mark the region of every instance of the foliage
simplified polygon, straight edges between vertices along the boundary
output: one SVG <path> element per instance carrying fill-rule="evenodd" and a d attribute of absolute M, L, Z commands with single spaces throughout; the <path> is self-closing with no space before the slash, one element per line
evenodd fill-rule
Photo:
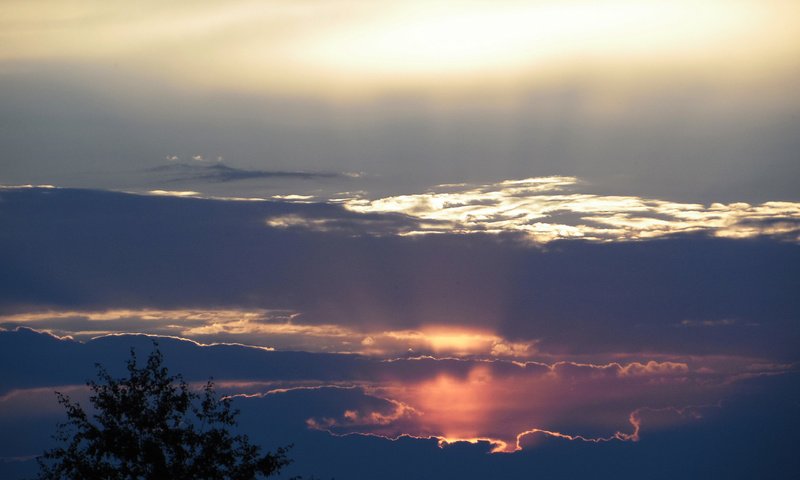
<path fill-rule="evenodd" d="M 262 454 L 260 447 L 251 444 L 247 436 L 231 434 L 230 428 L 236 425 L 237 410 L 233 410 L 229 398 L 218 399 L 212 381 L 207 382 L 201 394 L 192 391 L 180 375 L 171 375 L 163 365 L 163 357 L 156 345 L 144 366 L 138 367 L 134 349 L 127 363 L 128 378 L 116 379 L 98 364 L 98 380 L 86 382 L 92 393 L 90 399 L 95 411 L 91 416 L 78 404 L 62 393 L 56 392 L 59 403 L 65 407 L 68 421 L 59 425 L 55 438 L 63 445 L 46 452 L 39 459 L 39 479 L 102 479 L 115 480 L 213 479 L 248 480 L 277 473 L 291 461 L 285 456 L 289 447 L 279 448 L 276 452 Z"/>

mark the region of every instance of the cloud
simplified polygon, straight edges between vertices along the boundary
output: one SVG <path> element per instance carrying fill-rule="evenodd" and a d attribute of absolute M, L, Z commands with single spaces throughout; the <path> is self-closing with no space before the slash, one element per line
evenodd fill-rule
<path fill-rule="evenodd" d="M 182 372 L 188 381 L 199 382 L 212 375 L 226 395 L 232 395 L 243 408 L 259 405 L 252 414 L 269 410 L 278 420 L 280 431 L 290 432 L 309 428 L 341 435 L 362 434 L 395 439 L 403 436 L 437 439 L 442 445 L 466 441 L 488 441 L 496 451 L 512 452 L 531 445 L 533 434 L 583 441 L 638 440 L 643 433 L 703 420 L 684 412 L 699 410 L 686 405 L 713 404 L 737 394 L 738 373 L 753 372 L 754 365 L 740 366 L 723 376 L 685 363 L 655 361 L 605 365 L 562 362 L 552 364 L 470 360 L 439 360 L 431 358 L 397 359 L 389 362 L 357 356 L 272 351 L 235 345 L 205 345 L 164 337 L 156 337 L 171 369 Z M 129 346 L 145 351 L 152 347 L 149 338 L 138 335 L 109 336 L 81 343 L 27 330 L 0 331 L 3 361 L 3 385 L 10 389 L 0 395 L 0 402 L 14 408 L 3 421 L 56 413 L 52 400 L 47 406 L 42 396 L 48 385 L 79 385 L 78 375 L 90 376 L 93 362 L 100 361 L 114 374 L 120 373 Z M 676 416 L 653 417 L 654 412 L 681 413 Z M 79 387 L 67 387 L 81 398 L 86 398 Z M 15 373 L 14 364 L 26 365 L 24 370 Z M 40 403 L 25 400 L 31 397 L 42 398 Z"/>
<path fill-rule="evenodd" d="M 152 190 L 147 193 L 154 195 L 163 196 L 186 197 L 194 197 L 200 194 L 199 192 L 193 191 L 185 191 L 163 190 Z"/>
<path fill-rule="evenodd" d="M 5 316 L 50 311 L 97 315 L 107 312 L 134 312 L 128 324 L 72 319 L 82 325 L 59 326 L 57 317 L 38 326 L 66 333 L 125 331 L 126 327 L 179 336 L 193 326 L 205 328 L 193 333 L 206 340 L 311 348 L 298 329 L 321 332 L 330 325 L 342 332 L 357 332 L 350 345 L 336 344 L 333 334 L 326 341 L 333 351 L 366 351 L 361 341 L 372 336 L 375 350 L 433 353 L 448 342 L 448 333 L 485 335 L 475 351 L 486 353 L 599 355 L 620 353 L 675 354 L 733 354 L 795 360 L 800 333 L 794 320 L 800 310 L 795 294 L 800 253 L 797 244 L 763 237 L 736 239 L 694 234 L 631 242 L 552 241 L 544 246 L 532 245 L 518 234 L 449 234 L 400 236 L 390 233 L 399 229 L 418 229 L 418 221 L 404 214 L 356 213 L 338 205 L 276 201 L 243 202 L 67 189 L 8 189 L 2 190 L 4 235 L 0 237 L 0 260 L 7 275 L 0 279 L 0 314 Z M 214 328 L 186 320 L 181 311 L 293 312 L 292 328 L 226 316 Z M 287 217 L 303 219 L 329 219 L 328 230 L 270 226 L 269 221 Z M 733 318 L 738 322 L 723 328 L 674 328 L 684 320 L 715 322 Z M 162 311 L 164 324 L 133 317 Z"/>
<path fill-rule="evenodd" d="M 280 214 L 266 218 L 265 223 L 270 228 L 292 230 L 307 230 L 325 233 L 334 233 L 360 236 L 365 235 L 376 236 L 395 235 L 399 233 L 412 233 L 418 228 L 419 224 L 416 220 L 404 215 L 388 214 L 390 215 L 373 214 L 350 216 L 341 215 L 341 212 L 335 212 L 334 216 L 319 215 L 302 213 Z M 293 197 L 291 201 L 297 201 Z M 302 197 L 300 201 L 306 201 Z"/>
<path fill-rule="evenodd" d="M 455 232 L 468 233 L 489 232 L 493 233 L 512 232 L 523 233 L 533 241 L 543 243 L 559 239 L 572 238 L 600 241 L 639 240 L 692 232 L 730 238 L 745 238 L 768 235 L 796 242 L 800 240 L 800 204 L 793 202 L 768 202 L 758 205 L 739 203 L 705 205 L 675 202 L 631 196 L 616 196 L 578 193 L 588 188 L 573 177 L 541 177 L 479 185 L 441 185 L 425 193 L 373 199 L 347 198 L 337 199 L 349 210 L 365 213 L 401 213 L 418 219 L 420 227 L 414 234 Z"/>
<path fill-rule="evenodd" d="M 156 174 L 169 182 L 203 181 L 208 182 L 228 182 L 255 179 L 306 179 L 347 178 L 349 175 L 327 172 L 314 172 L 244 169 L 222 164 L 222 156 L 212 162 L 207 160 L 201 155 L 195 155 L 191 157 L 194 163 L 176 163 L 179 157 L 173 156 L 166 157 L 173 163 L 149 169 L 148 172 Z"/>
<path fill-rule="evenodd" d="M 738 323 L 736 319 L 726 318 L 721 319 L 713 320 L 693 320 L 685 319 L 680 322 L 679 326 L 684 327 L 723 327 L 736 325 Z M 758 324 L 752 323 L 748 326 L 758 326 Z"/>
<path fill-rule="evenodd" d="M 188 381 L 199 384 L 212 375 L 223 394 L 233 395 L 235 407 L 242 409 L 241 428 L 267 447 L 291 441 L 297 445 L 298 464 L 304 456 L 311 465 L 326 464 L 310 453 L 353 448 L 353 441 L 377 455 L 395 457 L 407 448 L 434 448 L 428 454 L 416 453 L 412 458 L 464 455 L 465 462 L 491 450 L 515 453 L 516 462 L 539 464 L 533 458 L 586 444 L 604 455 L 613 455 L 605 444 L 622 444 L 636 439 L 644 450 L 676 443 L 670 435 L 680 434 L 688 441 L 706 430 L 718 439 L 707 446 L 720 445 L 719 433 L 744 424 L 743 410 L 761 416 L 764 403 L 749 403 L 747 395 L 779 399 L 797 382 L 791 366 L 779 376 L 742 377 L 730 382 L 736 373 L 766 367 L 754 365 L 740 366 L 722 377 L 693 365 L 656 361 L 601 365 L 561 362 L 552 364 L 422 358 L 385 361 L 355 356 L 272 351 L 235 345 L 204 346 L 190 341 L 161 337 L 157 339 L 171 371 L 182 372 Z M 104 364 L 114 376 L 124 373 L 124 360 L 131 345 L 143 353 L 152 348 L 151 338 L 137 335 L 107 336 L 83 343 L 22 329 L 15 331 L 0 331 L 0 378 L 5 389 L 1 394 L 0 427 L 25 429 L 24 441 L 0 442 L 0 457 L 25 456 L 42 450 L 60 408 L 46 392 L 58 386 L 85 402 L 83 379 L 92 377 L 95 361 Z M 770 425 L 754 421 L 748 432 L 764 432 Z M 763 414 L 786 411 L 782 407 L 763 410 Z"/>

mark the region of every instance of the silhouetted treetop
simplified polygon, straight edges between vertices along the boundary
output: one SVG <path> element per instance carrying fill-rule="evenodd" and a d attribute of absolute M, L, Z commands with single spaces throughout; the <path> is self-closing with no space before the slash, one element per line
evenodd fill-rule
<path fill-rule="evenodd" d="M 163 357 L 156 344 L 145 365 L 139 367 L 134 349 L 127 363 L 127 378 L 115 378 L 99 363 L 97 380 L 86 382 L 92 393 L 89 399 L 95 410 L 89 413 L 66 395 L 56 391 L 59 403 L 66 408 L 67 421 L 59 425 L 55 438 L 61 445 L 46 452 L 39 459 L 39 479 L 100 479 L 117 480 L 214 479 L 247 480 L 274 475 L 291 462 L 286 454 L 289 447 L 278 448 L 274 453 L 262 453 L 259 446 L 251 444 L 247 436 L 230 432 L 236 425 L 237 410 L 232 409 L 230 398 L 218 398 L 212 382 L 208 380 L 201 393 L 193 392 L 180 375 L 171 375 L 163 364 Z"/>

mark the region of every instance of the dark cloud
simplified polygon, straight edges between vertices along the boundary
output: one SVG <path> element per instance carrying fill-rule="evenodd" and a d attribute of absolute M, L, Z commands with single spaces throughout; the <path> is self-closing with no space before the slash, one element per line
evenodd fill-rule
<path fill-rule="evenodd" d="M 398 401 L 427 410 L 425 421 L 433 423 L 435 415 L 446 415 L 462 401 L 480 403 L 487 416 L 493 409 L 495 388 L 505 392 L 507 402 L 503 409 L 542 410 L 537 415 L 559 409 L 599 404 L 609 413 L 611 398 L 617 399 L 613 408 L 624 426 L 631 411 L 643 405 L 658 407 L 687 404 L 712 403 L 738 379 L 752 376 L 778 374 L 792 371 L 790 364 L 779 368 L 751 363 L 746 359 L 731 361 L 720 370 L 714 363 L 696 359 L 686 363 L 661 361 L 597 364 L 559 362 L 551 364 L 421 357 L 388 361 L 357 355 L 270 351 L 262 348 L 233 345 L 202 346 L 187 340 L 139 335 L 116 335 L 102 337 L 83 343 L 22 328 L 12 331 L 0 331 L 0 358 L 3 366 L 0 399 L 17 389 L 39 389 L 54 385 L 79 385 L 93 375 L 95 362 L 102 362 L 114 374 L 121 374 L 130 348 L 134 348 L 142 355 L 153 348 L 153 342 L 157 341 L 172 370 L 182 372 L 187 380 L 197 382 L 213 377 L 231 393 L 265 391 L 257 389 L 315 389 L 330 385 L 353 388 L 360 386 L 369 389 L 370 395 L 393 400 L 388 403 L 380 400 L 382 415 L 386 416 L 385 406 L 397 409 Z M 572 413 L 562 418 L 539 418 L 542 427 L 565 427 L 586 429 L 592 413 Z M 359 426 L 359 422 L 351 418 L 329 424 L 336 427 Z M 336 419 L 344 410 L 332 413 L 326 410 L 316 416 Z M 517 417 L 509 416 L 503 422 L 517 422 Z M 513 398 L 526 399 L 514 407 Z M 520 428 L 515 423 L 506 428 Z M 472 423 L 480 420 L 464 418 Z"/>
<path fill-rule="evenodd" d="M 365 479 L 603 478 L 704 479 L 800 478 L 797 433 L 800 428 L 800 202 L 800 191 L 798 66 L 790 0 L 751 2 L 735 8 L 701 5 L 695 21 L 675 30 L 670 14 L 684 15 L 683 6 L 656 11 L 645 1 L 633 8 L 642 21 L 621 25 L 642 39 L 576 28 L 579 38 L 600 38 L 600 46 L 568 59 L 573 42 L 561 42 L 529 72 L 489 62 L 479 72 L 451 75 L 452 43 L 405 64 L 369 61 L 412 52 L 403 35 L 423 36 L 408 8 L 372 8 L 330 23 L 314 6 L 278 5 L 252 9 L 181 2 L 162 8 L 88 15 L 20 4 L 3 22 L 6 53 L 0 61 L 0 182 L 149 192 L 137 195 L 88 190 L 0 189 L 0 479 L 33 477 L 33 456 L 45 448 L 63 412 L 51 392 L 58 388 L 85 404 L 96 361 L 121 376 L 131 346 L 142 356 L 151 349 L 155 334 L 171 370 L 199 384 L 211 376 L 242 412 L 240 429 L 268 448 L 295 443 L 286 477 Z M 475 10 L 464 1 L 438 12 L 456 27 L 515 16 L 515 0 Z M 549 33 L 519 26 L 499 63 L 516 63 L 513 49 Z M 608 6 L 610 25 L 627 16 L 622 4 Z M 564 11 L 542 4 L 556 18 Z M 351 57 L 324 58 L 347 50 Z"/>
<path fill-rule="evenodd" d="M 616 440 L 598 443 L 532 434 L 525 437 L 522 452 L 488 455 L 489 441 L 473 443 L 456 442 L 440 446 L 426 435 L 390 437 L 437 413 L 424 403 L 410 404 L 421 412 L 404 411 L 397 399 L 387 395 L 392 389 L 375 390 L 369 379 L 380 378 L 379 369 L 401 369 L 417 363 L 427 372 L 417 379 L 437 380 L 446 371 L 466 381 L 484 382 L 473 373 L 459 377 L 458 367 L 480 365 L 464 361 L 418 361 L 383 362 L 344 355 L 304 354 L 231 346 L 202 347 L 190 342 L 161 338 L 159 342 L 171 371 L 183 371 L 191 381 L 201 381 L 213 374 L 224 392 L 233 393 L 252 387 L 236 384 L 251 377 L 283 379 L 285 387 L 275 384 L 261 388 L 266 394 L 234 397 L 235 406 L 241 409 L 240 428 L 267 449 L 290 442 L 296 444 L 292 454 L 296 462 L 289 473 L 341 478 L 454 478 L 485 478 L 498 470 L 512 476 L 537 475 L 552 478 L 573 478 L 591 473 L 594 478 L 640 478 L 643 471 L 655 471 L 651 478 L 707 478 L 721 473 L 726 478 L 794 478 L 800 469 L 791 440 L 800 424 L 796 399 L 800 383 L 797 373 L 741 379 L 734 390 L 716 391 L 717 404 L 678 408 L 640 408 L 636 416 L 642 425 L 638 442 Z M 77 376 L 92 377 L 92 363 L 99 361 L 121 376 L 128 347 L 135 346 L 141 355 L 151 348 L 151 340 L 141 336 L 112 336 L 83 344 L 23 330 L 15 332 L 0 332 L 2 386 L 42 385 L 39 389 L 0 394 L 0 429 L 21 434 L 0 439 L 0 473 L 5 478 L 17 478 L 34 468 L 29 457 L 45 448 L 61 411 L 50 391 L 56 387 L 85 402 L 85 393 L 68 385 L 81 383 Z M 550 374 L 538 364 L 531 370 L 502 361 L 492 375 L 505 376 L 515 385 L 555 375 L 573 388 L 604 385 L 610 380 L 623 381 L 615 393 L 632 401 L 686 401 L 674 392 L 686 389 L 685 383 L 662 383 L 683 370 L 667 365 L 657 377 L 639 377 L 649 366 L 622 367 L 618 365 L 595 366 L 571 364 L 557 364 Z M 608 398 L 616 389 L 601 388 L 602 397 L 573 394 L 584 401 L 582 409 L 563 411 L 568 418 L 549 423 L 548 427 L 592 431 L 588 418 L 603 423 L 609 414 L 628 405 L 609 405 Z M 331 385 L 334 378 L 360 376 L 361 385 Z M 508 390 L 488 390 L 487 395 L 495 401 L 508 400 Z M 631 396 L 633 384 L 652 392 L 652 396 Z M 541 399 L 535 391 L 525 396 L 525 402 L 535 406 Z M 291 379 L 304 378 L 308 386 L 291 386 Z M 308 382 L 328 376 L 328 384 Z M 369 373 L 362 367 L 369 362 L 376 369 Z M 662 393 L 672 390 L 674 398 L 665 398 Z M 458 410 L 458 402 L 443 407 Z M 412 383 L 389 383 L 398 388 Z M 420 373 L 405 376 L 407 381 Z"/>
<path fill-rule="evenodd" d="M 705 422 L 696 422 L 683 428 L 649 433 L 638 442 L 613 442 L 594 444 L 551 438 L 543 439 L 535 448 L 511 454 L 487 454 L 491 446 L 486 442 L 476 444 L 458 443 L 439 449 L 436 439 L 403 437 L 391 442 L 383 438 L 357 435 L 333 437 L 324 432 L 299 429 L 289 433 L 281 428 L 280 407 L 285 400 L 278 397 L 237 402 L 242 411 L 243 427 L 254 441 L 270 447 L 293 441 L 292 457 L 295 461 L 285 474 L 321 478 L 372 479 L 378 477 L 393 480 L 415 478 L 423 480 L 496 478 L 499 471 L 504 476 L 523 478 L 539 477 L 565 480 L 579 478 L 618 479 L 640 479 L 643 475 L 655 480 L 723 478 L 737 480 L 749 480 L 753 478 L 795 479 L 800 471 L 800 466 L 794 445 L 794 434 L 800 426 L 796 409 L 780 395 L 798 391 L 786 381 L 769 380 L 779 394 L 757 395 L 728 406 L 723 413 Z M 35 462 L 0 461 L 0 472 L 5 478 L 16 479 L 35 472 Z M 302 402 L 299 395 L 290 399 Z"/>
<path fill-rule="evenodd" d="M 385 234 L 414 228 L 416 220 L 402 215 L 358 214 L 330 204 L 296 204 L 281 202 L 242 202 L 143 196 L 83 190 L 23 189 L 2 191 L 0 257 L 3 271 L 0 308 L 5 313 L 50 309 L 96 310 L 126 308 L 249 308 L 288 309 L 300 313 L 297 323 L 342 325 L 354 330 L 414 329 L 436 324 L 486 329 L 510 340 L 538 340 L 538 348 L 546 352 L 666 352 L 696 354 L 728 353 L 796 359 L 800 302 L 794 292 L 800 290 L 800 246 L 767 238 L 723 239 L 699 235 L 686 235 L 649 241 L 600 243 L 556 240 L 544 248 L 528 245 L 519 235 L 451 234 L 403 237 Z M 332 225 L 327 231 L 270 227 L 269 221 L 289 216 L 300 222 L 324 219 Z M 683 321 L 712 322 L 734 318 L 738 321 L 725 329 L 675 329 Z"/>
<path fill-rule="evenodd" d="M 247 169 L 238 168 L 220 163 L 204 164 L 174 163 L 152 168 L 147 171 L 160 175 L 170 182 L 193 181 L 226 182 L 253 179 L 311 179 L 342 178 L 346 175 L 330 172 L 314 172 L 267 170 Z"/>

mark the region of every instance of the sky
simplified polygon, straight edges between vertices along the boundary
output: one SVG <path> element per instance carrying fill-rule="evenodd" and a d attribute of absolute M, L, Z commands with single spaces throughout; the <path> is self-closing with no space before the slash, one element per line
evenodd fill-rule
<path fill-rule="evenodd" d="M 156 339 L 171 370 L 199 386 L 210 377 L 242 412 L 239 427 L 267 449 L 294 443 L 285 477 L 462 479 L 528 477 L 565 478 L 797 478 L 800 466 L 793 449 L 800 420 L 800 189 L 800 5 L 790 0 L 592 0 L 228 1 L 170 2 L 3 1 L 0 11 L 0 433 L 0 478 L 29 477 L 64 413 L 53 390 L 88 403 L 86 384 L 98 362 L 121 375 L 130 346 L 147 353 Z"/>

